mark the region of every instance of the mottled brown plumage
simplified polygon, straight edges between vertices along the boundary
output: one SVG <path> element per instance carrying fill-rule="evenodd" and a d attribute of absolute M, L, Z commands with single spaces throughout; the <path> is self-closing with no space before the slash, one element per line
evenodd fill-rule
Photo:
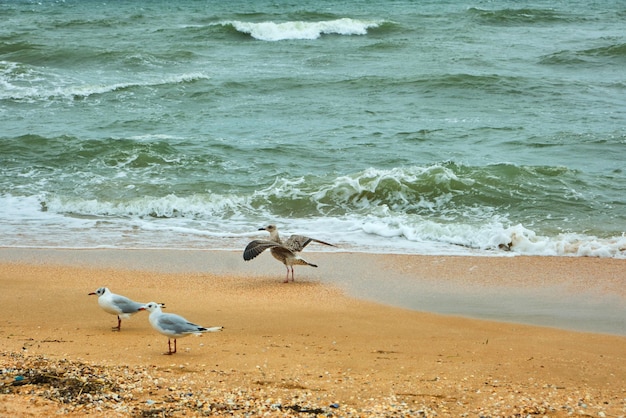
<path fill-rule="evenodd" d="M 320 240 L 300 235 L 292 235 L 284 242 L 281 240 L 275 225 L 269 225 L 258 230 L 267 230 L 270 234 L 270 240 L 253 240 L 246 246 L 243 256 L 244 260 L 249 261 L 257 256 L 267 249 L 270 249 L 272 256 L 285 265 L 287 269 L 287 274 L 285 282 L 289 282 L 289 273 L 291 269 L 291 278 L 294 282 L 294 276 L 293 265 L 306 265 L 316 267 L 318 266 L 303 259 L 299 254 L 310 242 L 316 242 L 324 245 L 333 246 L 335 245 Z"/>

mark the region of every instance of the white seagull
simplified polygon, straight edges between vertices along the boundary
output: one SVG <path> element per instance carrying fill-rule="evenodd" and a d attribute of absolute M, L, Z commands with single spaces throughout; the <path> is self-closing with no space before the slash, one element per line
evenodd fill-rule
<path fill-rule="evenodd" d="M 98 295 L 98 305 L 106 312 L 115 315 L 117 315 L 118 323 L 117 327 L 113 327 L 113 330 L 120 331 L 121 329 L 121 320 L 130 318 L 133 314 L 137 313 L 144 304 L 142 303 L 136 302 L 124 296 L 112 293 L 107 287 L 100 287 L 94 292 L 89 293 L 88 295 Z"/>
<path fill-rule="evenodd" d="M 221 326 L 206 328 L 190 322 L 184 318 L 178 315 L 170 313 L 163 313 L 160 305 L 154 302 L 151 302 L 140 308 L 140 310 L 146 310 L 150 312 L 149 321 L 153 328 L 158 332 L 168 337 L 168 352 L 163 354 L 170 355 L 176 353 L 176 339 L 188 336 L 189 334 L 199 335 L 206 332 L 215 332 L 220 331 L 224 328 Z M 171 339 L 174 338 L 174 350 L 171 349 Z"/>
<path fill-rule="evenodd" d="M 254 258 L 269 248 L 273 257 L 284 264 L 287 269 L 287 275 L 284 283 L 289 282 L 289 273 L 291 269 L 291 280 L 295 282 L 293 267 L 295 265 L 307 265 L 313 267 L 317 267 L 317 265 L 311 263 L 302 258 L 299 254 L 311 241 L 330 246 L 334 245 L 320 240 L 300 235 L 291 235 L 284 243 L 280 239 L 276 225 L 270 225 L 258 229 L 270 232 L 270 240 L 252 240 L 246 247 L 243 254 L 244 261 L 248 261 Z"/>

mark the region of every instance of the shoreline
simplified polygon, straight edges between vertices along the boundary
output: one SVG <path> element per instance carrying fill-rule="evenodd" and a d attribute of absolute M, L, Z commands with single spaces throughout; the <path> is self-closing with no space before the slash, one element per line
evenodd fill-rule
<path fill-rule="evenodd" d="M 351 297 L 415 311 L 496 321 L 550 327 L 575 331 L 626 335 L 626 260 L 597 258 L 528 256 L 502 257 L 478 257 L 307 251 L 306 258 L 318 264 L 318 268 L 296 266 L 296 281 L 315 282 L 335 286 Z M 280 283 L 284 277 L 285 268 L 268 254 L 264 254 L 249 262 L 243 262 L 240 252 L 227 250 L 129 249 L 72 249 L 10 248 L 0 248 L 0 263 L 18 263 L 130 270 L 161 273 L 206 273 L 239 277 L 266 277 Z"/>
<path fill-rule="evenodd" d="M 8 319 L 0 325 L 2 372 L 0 376 L 0 416 L 187 416 L 289 416 L 385 417 L 477 416 L 626 417 L 626 337 L 423 312 L 365 300 L 345 290 L 348 283 L 354 289 L 369 288 L 372 273 L 378 280 L 383 274 L 387 286 L 420 272 L 414 279 L 418 284 L 429 277 L 445 289 L 475 289 L 472 272 L 481 271 L 482 287 L 500 289 L 490 282 L 500 277 L 490 259 L 354 255 L 311 253 L 306 255 L 321 266 L 317 269 L 296 268 L 296 283 L 282 284 L 284 268 L 268 255 L 255 264 L 242 262 L 239 252 L 184 253 L 167 251 L 9 251 L 0 249 L 0 315 Z M 96 297 L 87 295 L 101 285 L 140 302 L 165 302 L 167 312 L 176 313 L 204 326 L 225 326 L 222 332 L 178 339 L 178 353 L 166 356 L 167 338 L 153 330 L 144 311 L 122 321 L 121 332 L 110 331 L 118 319 L 99 308 Z M 518 269 L 510 262 L 506 287 L 513 293 L 529 283 L 542 283 L 541 273 L 561 266 L 542 260 L 523 260 L 524 275 L 513 280 Z M 586 265 L 598 277 L 610 277 L 621 264 L 585 261 L 555 275 L 562 278 Z M 584 281 L 568 291 L 587 291 Z M 614 292 L 612 284 L 596 290 Z"/>

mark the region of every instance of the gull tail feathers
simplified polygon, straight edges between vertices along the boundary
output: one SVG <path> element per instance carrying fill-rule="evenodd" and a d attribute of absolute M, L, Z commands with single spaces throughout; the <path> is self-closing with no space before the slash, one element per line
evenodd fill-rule
<path fill-rule="evenodd" d="M 199 329 L 199 331 L 204 332 L 216 332 L 224 330 L 222 326 L 217 326 L 215 327 L 203 328 Z"/>

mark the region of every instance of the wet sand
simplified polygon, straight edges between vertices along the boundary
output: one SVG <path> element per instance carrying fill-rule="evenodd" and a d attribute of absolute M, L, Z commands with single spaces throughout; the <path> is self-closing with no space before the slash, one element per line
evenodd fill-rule
<path fill-rule="evenodd" d="M 480 257 L 434 256 L 332 252 L 314 252 L 309 250 L 306 257 L 320 266 L 317 268 L 296 266 L 296 280 L 333 285 L 349 296 L 413 310 L 467 317 L 554 327 L 572 330 L 626 335 L 626 260 L 591 258 L 559 257 Z M 0 262 L 103 268 L 116 268 L 167 273 L 209 274 L 247 278 L 275 278 L 278 283 L 284 278 L 285 268 L 266 253 L 249 262 L 243 262 L 241 251 L 155 250 L 119 250 L 93 249 L 85 250 L 0 248 Z"/>
<path fill-rule="evenodd" d="M 0 295 L 2 358 L 0 416 L 42 416 L 60 413 L 72 416 L 210 416 L 229 415 L 310 416 L 314 413 L 333 416 L 487 416 L 626 416 L 626 338 L 620 330 L 624 320 L 624 261 L 600 259 L 448 257 L 330 253 L 312 253 L 308 255 L 320 268 L 296 268 L 296 283 L 282 284 L 284 268 L 268 256 L 245 264 L 236 253 L 216 251 L 196 252 L 105 250 L 56 250 L 0 249 Z M 575 300 L 609 308 L 600 317 L 616 313 L 613 332 L 586 332 L 519 324 L 527 320 L 514 315 L 495 321 L 466 317 L 482 315 L 480 305 L 492 299 L 518 294 L 517 302 L 531 295 L 554 301 L 556 312 L 570 312 L 561 306 L 563 300 Z M 179 339 L 177 355 L 166 356 L 167 338 L 153 331 L 144 312 L 122 322 L 121 332 L 110 331 L 118 320 L 100 309 L 94 296 L 86 296 L 101 285 L 139 301 L 166 302 L 168 312 L 178 313 L 204 326 L 224 325 L 223 332 Z M 455 305 L 455 298 L 442 299 L 444 294 L 467 295 L 474 304 L 469 314 L 435 314 L 436 309 L 403 309 L 409 277 L 432 305 Z M 54 389 L 52 385 L 76 375 L 82 386 L 72 393 Z M 98 390 L 88 382 L 104 382 Z M 531 303 L 522 312 L 533 311 Z"/>

